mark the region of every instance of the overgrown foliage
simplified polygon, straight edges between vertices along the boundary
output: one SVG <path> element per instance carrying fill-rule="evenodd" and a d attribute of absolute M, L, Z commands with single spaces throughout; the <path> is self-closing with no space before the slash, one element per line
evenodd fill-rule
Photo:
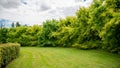
<path fill-rule="evenodd" d="M 7 31 L 9 31 L 8 34 L 8 38 L 5 39 L 7 39 L 7 43 L 8 42 L 16 43 L 16 42 L 21 44 L 21 46 L 37 46 L 38 44 L 38 34 L 41 30 L 41 26 L 35 25 L 30 27 L 26 26 L 22 26 L 14 28 L 11 28 Z"/>
<path fill-rule="evenodd" d="M 18 57 L 20 48 L 20 45 L 18 44 L 12 44 L 8 43 L 10 44 L 0 44 L 0 68 L 4 68 L 2 67 L 4 66 L 10 62 L 12 60 Z"/>
<path fill-rule="evenodd" d="M 1 28 L 0 31 L 0 43 L 6 43 L 7 41 L 6 37 L 7 38 L 8 38 L 7 33 L 8 33 L 8 29 L 6 28 Z"/>
<path fill-rule="evenodd" d="M 43 27 L 41 32 L 39 34 L 39 45 L 42 46 L 56 46 L 55 44 L 56 42 L 54 41 L 58 40 L 53 36 L 52 37 L 52 32 L 54 32 L 58 29 L 57 25 L 58 21 L 56 20 L 51 20 L 53 21 L 48 20 L 47 21 L 43 23 Z"/>
<path fill-rule="evenodd" d="M 100 48 L 116 53 L 120 53 L 120 32 L 120 0 L 93 0 L 93 3 L 88 7 L 82 7 L 76 12 L 76 16 L 70 16 L 63 19 L 56 20 L 54 19 L 45 21 L 42 26 L 31 26 L 33 27 L 25 26 L 13 27 L 13 25 L 12 23 L 12 28 L 7 29 L 1 29 L 0 31 L 3 31 L 0 36 L 2 40 L 1 41 L 2 43 L 9 42 L 17 42 L 21 44 L 23 46 L 46 46 L 44 47 L 51 46 L 70 47 L 74 47 L 84 49 L 91 49 Z"/>

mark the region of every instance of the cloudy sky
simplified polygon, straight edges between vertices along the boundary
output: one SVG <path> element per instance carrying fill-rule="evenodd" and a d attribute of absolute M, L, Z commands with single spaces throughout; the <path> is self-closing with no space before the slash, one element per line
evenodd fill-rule
<path fill-rule="evenodd" d="M 37 24 L 42 24 L 42 22 L 48 19 L 54 19 L 52 18 L 56 19 L 63 18 L 67 16 L 71 16 L 75 15 L 76 10 L 80 9 L 78 8 L 82 6 L 88 7 L 87 6 L 93 1 L 91 0 L 0 0 L 0 22 L 5 22 L 9 23 L 18 21 L 22 24 L 26 24 L 30 25 Z"/>

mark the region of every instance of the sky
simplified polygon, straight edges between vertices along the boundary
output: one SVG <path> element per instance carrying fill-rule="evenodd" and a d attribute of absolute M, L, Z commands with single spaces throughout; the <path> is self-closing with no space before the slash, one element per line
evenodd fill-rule
<path fill-rule="evenodd" d="M 0 0 L 0 22 L 6 23 L 9 24 L 13 22 L 17 22 L 17 21 L 21 23 L 22 24 L 32 25 L 37 24 L 42 24 L 44 21 L 50 19 L 48 20 L 54 19 L 65 18 L 67 16 L 74 16 L 76 11 L 81 7 L 86 7 L 90 5 L 92 1 L 93 0 Z"/>

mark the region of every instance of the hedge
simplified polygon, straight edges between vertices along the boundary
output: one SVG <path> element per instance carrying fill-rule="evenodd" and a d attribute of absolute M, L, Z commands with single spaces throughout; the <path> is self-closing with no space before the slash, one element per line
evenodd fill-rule
<path fill-rule="evenodd" d="M 0 68 L 2 68 L 3 67 L 11 61 L 19 56 L 20 46 L 21 45 L 17 44 L 10 43 L 8 44 L 0 44 Z"/>

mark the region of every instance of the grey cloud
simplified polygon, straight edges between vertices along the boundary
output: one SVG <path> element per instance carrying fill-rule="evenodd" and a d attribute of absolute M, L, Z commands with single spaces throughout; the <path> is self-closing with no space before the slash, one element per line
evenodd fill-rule
<path fill-rule="evenodd" d="M 49 4 L 49 3 L 46 2 L 46 0 L 42 0 L 44 1 L 40 0 L 35 3 L 37 7 L 38 6 L 39 6 L 38 11 L 38 12 L 42 11 L 46 11 L 52 8 L 51 7 Z"/>
<path fill-rule="evenodd" d="M 62 10 L 62 13 L 66 16 L 76 15 L 75 14 L 76 12 L 79 8 L 79 6 L 75 6 L 71 7 L 67 7 Z"/>
<path fill-rule="evenodd" d="M 75 5 L 77 6 L 66 7 L 58 8 L 50 10 L 51 11 L 47 12 L 55 17 L 63 17 L 70 16 L 74 16 L 76 12 L 79 8 L 79 5 Z"/>
<path fill-rule="evenodd" d="M 4 8 L 8 8 L 6 9 L 11 8 L 17 8 L 20 4 L 20 0 L 0 0 L 0 7 Z"/>
<path fill-rule="evenodd" d="M 53 14 L 57 12 L 57 10 L 52 10 L 47 13 Z"/>
<path fill-rule="evenodd" d="M 78 2 L 76 3 L 83 1 L 81 0 L 75 0 L 75 2 Z"/>
<path fill-rule="evenodd" d="M 49 6 L 45 4 L 41 4 L 40 6 L 40 10 L 43 11 L 49 10 L 51 8 Z"/>

